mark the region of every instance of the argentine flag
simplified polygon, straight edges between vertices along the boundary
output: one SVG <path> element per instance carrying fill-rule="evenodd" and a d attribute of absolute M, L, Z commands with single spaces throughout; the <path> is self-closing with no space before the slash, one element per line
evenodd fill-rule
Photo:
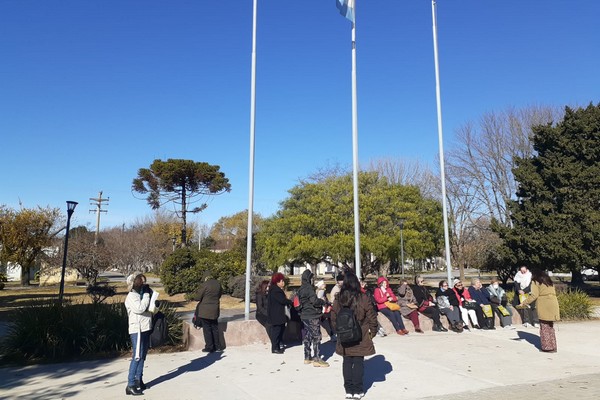
<path fill-rule="evenodd" d="M 354 23 L 355 21 L 355 17 L 354 8 L 355 0 L 336 0 L 336 6 L 340 11 L 341 15 L 348 19 Z"/>

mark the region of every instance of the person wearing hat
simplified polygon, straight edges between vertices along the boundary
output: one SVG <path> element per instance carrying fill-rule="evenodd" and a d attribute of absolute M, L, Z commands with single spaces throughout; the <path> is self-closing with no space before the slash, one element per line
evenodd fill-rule
<path fill-rule="evenodd" d="M 331 303 L 328 298 L 326 292 L 326 285 L 323 279 L 315 283 L 317 298 L 321 299 L 326 303 L 323 307 L 323 314 L 321 318 L 321 325 L 326 331 L 329 335 L 332 341 L 336 341 L 336 337 L 333 330 L 331 323 Z"/>
<path fill-rule="evenodd" d="M 303 340 L 304 350 L 304 364 L 311 364 L 316 367 L 329 367 L 328 363 L 321 359 L 320 355 L 321 331 L 321 317 L 323 314 L 323 307 L 326 304 L 324 300 L 317 297 L 314 286 L 314 275 L 309 268 L 303 272 L 301 279 L 302 283 L 297 293 L 300 303 L 300 308 L 299 312 L 305 332 Z"/>
<path fill-rule="evenodd" d="M 474 328 L 481 329 L 480 327 L 475 308 L 476 306 L 476 302 L 472 300 L 468 290 L 464 286 L 460 279 L 453 279 L 453 290 L 458 300 L 459 304 L 459 308 L 463 322 L 464 323 L 463 328 L 468 331 L 469 329 L 469 318 L 470 316 Z"/>
<path fill-rule="evenodd" d="M 333 302 L 340 291 L 344 280 L 344 275 L 340 273 L 336 277 L 336 283 L 330 292 L 329 299 Z"/>

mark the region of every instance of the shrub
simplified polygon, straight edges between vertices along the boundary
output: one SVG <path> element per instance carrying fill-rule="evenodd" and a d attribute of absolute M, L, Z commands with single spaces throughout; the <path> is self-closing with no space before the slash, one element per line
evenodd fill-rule
<path fill-rule="evenodd" d="M 178 315 L 176 311 L 176 307 L 172 303 L 165 301 L 161 301 L 160 304 L 159 309 L 165 316 L 165 320 L 168 326 L 168 333 L 167 344 L 174 345 L 178 345 L 182 343 L 183 335 L 183 324 L 182 320 Z"/>
<path fill-rule="evenodd" d="M 575 289 L 568 289 L 561 291 L 557 294 L 560 309 L 561 319 L 566 320 L 579 320 L 591 318 L 593 304 L 589 296 L 584 292 L 577 288 Z"/>
<path fill-rule="evenodd" d="M 231 296 L 237 298 L 244 299 L 245 297 L 246 275 L 239 275 L 229 279 L 228 285 L 231 293 Z M 250 284 L 250 301 L 255 302 L 256 293 L 256 289 L 259 284 L 262 280 L 267 278 L 259 276 L 252 276 Z"/>
<path fill-rule="evenodd" d="M 91 296 L 93 303 L 101 303 L 109 297 L 113 297 L 116 293 L 116 287 L 107 285 L 89 285 L 86 289 L 86 293 Z"/>
<path fill-rule="evenodd" d="M 65 304 L 61 306 L 58 302 L 46 298 L 32 305 L 21 308 L 14 312 L 7 334 L 0 345 L 0 352 L 5 355 L 4 359 L 8 361 L 45 360 L 65 360 L 93 354 L 119 352 L 128 348 L 129 342 L 127 314 L 123 303 L 105 304 L 101 303 L 93 304 Z"/>
<path fill-rule="evenodd" d="M 5 285 L 5 281 L 6 282 L 8 281 L 7 277 L 4 273 L 0 273 L 0 290 L 4 289 Z"/>

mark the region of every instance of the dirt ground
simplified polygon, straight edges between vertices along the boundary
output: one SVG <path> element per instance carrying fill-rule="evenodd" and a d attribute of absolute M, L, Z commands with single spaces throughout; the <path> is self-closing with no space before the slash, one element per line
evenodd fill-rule
<path fill-rule="evenodd" d="M 33 285 L 26 287 L 21 286 L 17 283 L 9 282 L 3 290 L 0 290 L 0 320 L 6 320 L 10 319 L 10 311 L 22 307 L 33 304 L 38 301 L 58 299 L 59 286 L 50 286 L 40 287 L 37 285 Z M 162 285 L 152 285 L 160 294 L 159 300 L 164 300 L 173 303 L 178 311 L 183 312 L 194 311 L 196 306 L 196 301 L 187 301 L 184 294 L 178 294 L 171 296 L 166 294 Z M 74 303 L 91 303 L 91 297 L 87 295 L 85 286 L 75 286 L 67 285 L 65 288 L 65 301 L 70 301 Z M 228 295 L 224 295 L 221 299 L 221 309 L 244 309 L 244 303 L 243 299 L 234 298 Z M 127 291 L 125 284 L 116 284 L 117 294 L 113 297 L 106 300 L 106 302 L 124 302 Z"/>

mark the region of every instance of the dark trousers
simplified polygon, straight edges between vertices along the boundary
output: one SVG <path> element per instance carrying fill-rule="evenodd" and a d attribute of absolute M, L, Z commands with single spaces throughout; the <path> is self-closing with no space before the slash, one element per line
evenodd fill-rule
<path fill-rule="evenodd" d="M 270 338 L 272 347 L 272 351 L 274 350 L 278 350 L 282 347 L 283 343 L 283 336 L 285 329 L 285 324 L 281 324 L 279 325 L 271 325 L 270 328 Z"/>
<path fill-rule="evenodd" d="M 220 343 L 218 323 L 218 320 L 216 320 L 201 318 L 204 339 L 205 341 L 205 348 L 212 351 L 219 350 L 223 348 Z"/>
<path fill-rule="evenodd" d="M 355 394 L 364 393 L 363 379 L 364 375 L 364 356 L 343 356 L 343 370 L 344 386 L 346 393 Z"/>
<path fill-rule="evenodd" d="M 432 307 L 427 307 L 422 311 L 418 311 L 422 314 L 428 317 L 433 320 L 435 325 L 439 326 L 441 325 L 440 314 L 439 310 L 435 307 L 430 306 Z"/>
<path fill-rule="evenodd" d="M 400 330 L 405 329 L 404 323 L 403 323 L 400 311 L 393 311 L 388 308 L 384 308 L 379 310 L 382 314 L 383 314 L 392 322 L 393 326 L 396 331 Z"/>

